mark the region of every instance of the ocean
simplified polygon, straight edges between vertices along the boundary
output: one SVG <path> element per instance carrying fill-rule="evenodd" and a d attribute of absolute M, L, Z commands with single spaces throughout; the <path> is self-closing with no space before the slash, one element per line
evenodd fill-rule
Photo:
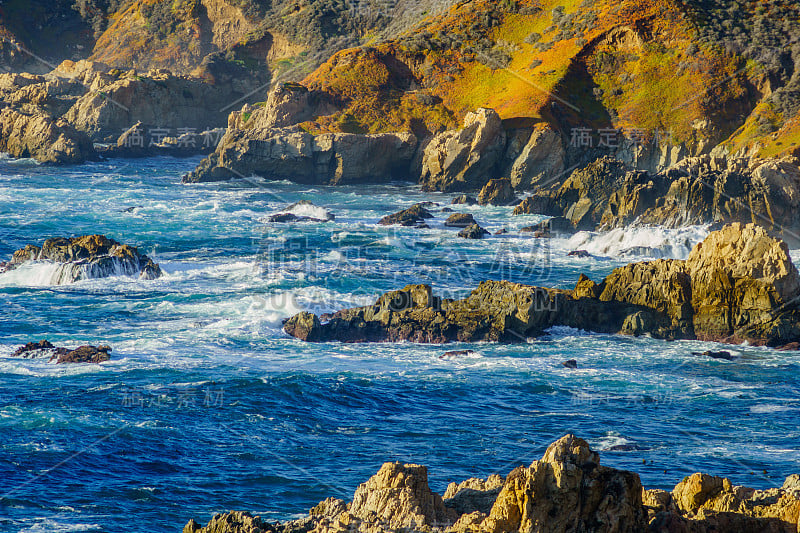
<path fill-rule="evenodd" d="M 559 327 L 521 344 L 305 344 L 282 333 L 281 321 L 302 309 L 320 313 L 373 302 L 381 293 L 413 283 L 428 283 L 441 296 L 461 297 L 486 278 L 570 289 L 583 272 L 598 282 L 620 264 L 662 257 L 683 258 L 709 231 L 706 226 L 680 229 L 632 228 L 601 234 L 582 232 L 570 238 L 539 239 L 518 231 L 543 219 L 537 216 L 511 217 L 512 207 L 450 206 L 453 194 L 425 193 L 410 184 L 321 187 L 251 178 L 222 184 L 182 185 L 180 180 L 200 159 L 155 158 L 105 161 L 58 168 L 23 160 L 0 159 L 0 260 L 8 260 L 15 249 L 52 237 L 99 233 L 137 247 L 161 265 L 166 275 L 154 282 L 121 277 L 52 285 L 53 265 L 36 264 L 0 276 L 0 532 L 107 531 L 178 532 L 191 517 L 204 523 L 216 512 L 245 509 L 272 521 L 299 517 L 328 495 L 346 499 L 387 460 L 428 465 L 431 488 L 442 493 L 449 482 L 507 472 L 540 458 L 548 444 L 567 433 L 576 433 L 600 452 L 602 464 L 639 472 L 645 487 L 669 489 L 693 471 L 711 473 L 757 489 L 781 485 L 786 476 L 800 471 L 800 355 L 766 348 L 614 336 Z M 41 338 L 63 346 L 111 344 L 113 360 L 99 365 L 56 365 L 45 360 L 10 358 L 15 347 Z M 378 226 L 379 218 L 420 201 L 438 202 L 428 229 Z M 477 241 L 464 240 L 443 225 L 445 208 L 470 213 L 492 233 L 504 227 L 509 233 Z M 334 222 L 267 223 L 264 218 L 301 199 L 334 213 Z M 709 349 L 729 349 L 736 357 L 732 362 L 691 355 Z M 445 358 L 447 350 L 473 350 L 470 354 Z M 575 249 L 588 250 L 592 257 L 567 256 Z M 561 365 L 576 358 L 577 370 Z"/>

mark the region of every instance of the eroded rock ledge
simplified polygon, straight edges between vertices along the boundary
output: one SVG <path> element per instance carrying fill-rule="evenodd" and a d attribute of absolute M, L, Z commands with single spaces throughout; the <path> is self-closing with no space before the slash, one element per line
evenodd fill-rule
<path fill-rule="evenodd" d="M 541 460 L 514 469 L 504 478 L 494 474 L 485 480 L 473 479 L 449 486 L 443 497 L 430 490 L 426 466 L 386 462 L 379 472 L 357 488 L 351 503 L 330 497 L 312 509 L 307 517 L 284 523 L 271 523 L 243 512 L 218 513 L 204 528 L 193 519 L 183 528 L 183 533 L 249 533 L 352 532 L 375 533 L 396 531 L 510 533 L 516 532 L 685 533 L 737 532 L 742 533 L 797 533 L 800 514 L 800 476 L 790 476 L 782 487 L 761 491 L 734 485 L 727 479 L 700 474 L 687 477 L 670 492 L 644 489 L 637 474 L 601 465 L 599 454 L 592 450 L 587 442 L 573 435 L 566 435 L 549 446 Z"/>
<path fill-rule="evenodd" d="M 465 299 L 453 300 L 437 298 L 428 285 L 413 285 L 381 296 L 374 305 L 344 310 L 323 318 L 304 312 L 289 319 L 284 328 L 287 333 L 303 341 L 380 342 L 410 341 L 428 343 L 491 341 L 516 342 L 540 335 L 549 327 L 560 325 L 598 332 L 637 335 L 647 334 L 664 339 L 696 339 L 736 343 L 746 341 L 758 345 L 781 346 L 800 341 L 800 275 L 791 260 L 785 243 L 772 237 L 760 226 L 735 223 L 712 233 L 692 251 L 687 260 L 660 260 L 633 264 L 616 269 L 599 284 L 582 275 L 572 291 L 530 286 L 502 281 L 484 281 Z"/>

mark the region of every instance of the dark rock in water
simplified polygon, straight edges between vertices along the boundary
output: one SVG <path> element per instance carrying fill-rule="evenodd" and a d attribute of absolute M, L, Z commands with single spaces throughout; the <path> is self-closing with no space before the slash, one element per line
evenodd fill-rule
<path fill-rule="evenodd" d="M 92 279 L 113 276 L 137 276 L 141 279 L 150 280 L 160 277 L 162 273 L 160 267 L 145 255 L 140 253 L 137 248 L 121 244 L 102 235 L 90 235 L 72 238 L 55 238 L 46 240 L 41 248 L 31 245 L 16 251 L 5 270 L 12 270 L 29 261 L 39 261 L 61 263 L 51 281 L 54 284 L 67 284 L 83 279 Z"/>
<path fill-rule="evenodd" d="M 470 239 L 482 239 L 486 235 L 490 235 L 490 233 L 486 230 L 477 224 L 473 224 L 458 233 L 459 237 Z"/>
<path fill-rule="evenodd" d="M 472 214 L 464 213 L 456 213 L 448 217 L 444 224 L 446 226 L 450 227 L 465 228 L 477 223 L 474 218 Z"/>
<path fill-rule="evenodd" d="M 502 206 L 514 204 L 518 201 L 514 193 L 513 187 L 509 179 L 494 179 L 489 181 L 480 192 L 478 198 L 479 205 L 489 205 Z"/>
<path fill-rule="evenodd" d="M 577 360 L 574 359 L 570 359 L 562 363 L 563 366 L 567 368 L 573 369 L 577 369 L 578 365 Z"/>
<path fill-rule="evenodd" d="M 453 211 L 454 210 L 448 207 L 445 207 L 440 210 L 441 213 L 452 213 Z"/>
<path fill-rule="evenodd" d="M 452 204 L 457 205 L 475 205 L 478 203 L 476 199 L 471 196 L 463 194 L 453 199 Z"/>
<path fill-rule="evenodd" d="M 125 208 L 122 212 L 128 213 L 132 213 L 133 212 L 137 209 L 140 209 L 144 207 L 142 206 L 130 206 L 132 207 Z"/>
<path fill-rule="evenodd" d="M 415 226 L 413 226 L 417 229 L 430 229 L 430 226 L 426 223 L 420 223 L 422 224 L 418 224 Z"/>
<path fill-rule="evenodd" d="M 472 350 L 457 350 L 451 351 L 446 352 L 439 357 L 439 359 L 442 359 L 450 357 L 454 357 L 465 356 L 473 354 L 475 352 Z"/>
<path fill-rule="evenodd" d="M 800 342 L 791 342 L 778 347 L 777 349 L 781 351 L 800 351 Z"/>
<path fill-rule="evenodd" d="M 299 217 L 291 213 L 279 213 L 274 215 L 270 215 L 267 219 L 268 222 L 273 223 L 283 223 L 294 222 L 300 220 Z"/>
<path fill-rule="evenodd" d="M 588 251 L 584 250 L 572 250 L 574 251 L 570 251 L 567 255 L 570 257 L 587 258 L 592 257 L 590 253 Z"/>
<path fill-rule="evenodd" d="M 405 210 L 383 217 L 379 222 L 380 225 L 391 225 L 414 226 L 425 221 L 425 219 L 430 219 L 435 217 L 420 203 L 418 203 Z"/>
<path fill-rule="evenodd" d="M 30 342 L 14 351 L 11 355 L 11 357 L 22 357 L 24 358 L 35 357 L 34 354 L 42 350 L 51 349 L 55 349 L 55 346 L 45 339 L 38 342 Z"/>
<path fill-rule="evenodd" d="M 726 351 L 713 351 L 710 350 L 702 352 L 692 352 L 692 355 L 699 356 L 706 356 L 715 359 L 719 359 L 731 361 L 735 358 L 730 352 Z"/>
<path fill-rule="evenodd" d="M 110 359 L 109 353 L 113 349 L 109 346 L 105 345 L 94 347 L 96 346 L 85 345 L 69 351 L 58 353 L 56 363 L 101 363 Z"/>
<path fill-rule="evenodd" d="M 533 232 L 537 238 L 545 237 L 549 237 L 555 234 L 561 234 L 570 233 L 574 231 L 572 227 L 564 217 L 553 217 L 553 218 L 546 220 L 532 226 L 523 227 L 520 231 L 523 232 Z"/>
<path fill-rule="evenodd" d="M 484 281 L 463 300 L 444 300 L 434 297 L 429 286 L 415 285 L 382 296 L 374 305 L 338 311 L 324 324 L 313 314 L 302 313 L 289 320 L 285 328 L 288 333 L 304 340 L 358 342 L 410 341 L 437 343 L 452 341 L 467 342 L 485 341 L 518 342 L 543 334 L 547 328 L 559 325 L 590 331 L 670 339 L 687 339 L 778 346 L 800 341 L 800 275 L 792 263 L 786 244 L 768 236 L 762 227 L 734 224 L 711 234 L 691 252 L 687 260 L 659 260 L 632 264 L 616 269 L 599 284 L 582 275 L 573 291 L 529 286 L 510 282 Z"/>
<path fill-rule="evenodd" d="M 49 361 L 55 360 L 57 364 L 68 363 L 101 363 L 109 360 L 112 348 L 106 345 L 96 346 L 85 345 L 74 349 L 59 347 L 55 346 L 47 340 L 43 340 L 38 342 L 31 342 L 17 349 L 10 357 L 34 358 L 49 357 Z"/>
<path fill-rule="evenodd" d="M 502 228 L 500 229 L 493 234 L 496 236 L 503 235 L 508 233 L 508 231 L 506 228 Z"/>

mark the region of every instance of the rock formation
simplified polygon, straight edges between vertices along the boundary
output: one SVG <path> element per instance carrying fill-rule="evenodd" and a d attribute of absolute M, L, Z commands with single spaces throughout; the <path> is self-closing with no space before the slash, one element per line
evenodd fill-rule
<path fill-rule="evenodd" d="M 570 434 L 551 444 L 542 457 L 528 467 L 520 466 L 503 478 L 497 475 L 450 484 L 443 497 L 430 490 L 425 466 L 385 463 L 379 472 L 357 488 L 352 503 L 330 497 L 311 509 L 307 517 L 283 523 L 269 523 L 247 513 L 235 512 L 215 515 L 205 528 L 192 519 L 184 528 L 183 533 L 342 533 L 346 532 L 381 533 L 424 531 L 431 533 L 515 533 L 532 532 L 563 533 L 587 531 L 598 533 L 719 533 L 797 533 L 800 514 L 800 475 L 791 475 L 780 489 L 756 490 L 732 485 L 729 480 L 696 473 L 681 481 L 672 492 L 644 489 L 637 474 L 600 465 L 600 456 L 585 441 Z"/>
<path fill-rule="evenodd" d="M 693 224 L 730 223 L 735 222 L 754 223 L 764 227 L 793 245 L 800 243 L 800 170 L 795 158 L 755 160 L 740 158 L 703 156 L 684 160 L 657 174 L 632 169 L 620 161 L 607 157 L 599 159 L 575 171 L 561 184 L 541 189 L 521 202 L 514 210 L 514 214 L 536 214 L 567 217 L 574 230 L 600 230 L 636 224 L 676 227 Z"/>
<path fill-rule="evenodd" d="M 286 322 L 285 332 L 306 341 L 387 342 L 406 340 L 429 343 L 489 341 L 516 342 L 540 335 L 550 326 L 561 325 L 598 332 L 637 335 L 649 334 L 657 338 L 714 340 L 725 342 L 743 342 L 780 346 L 800 340 L 800 281 L 785 244 L 769 236 L 763 228 L 753 225 L 732 224 L 712 233 L 692 251 L 687 260 L 661 260 L 633 264 L 616 269 L 599 284 L 582 275 L 573 291 L 527 286 L 508 282 L 488 281 L 481 283 L 466 299 L 454 300 L 436 298 L 428 285 L 413 285 L 381 296 L 374 305 L 339 311 L 324 322 L 311 313 L 300 313 Z"/>
<path fill-rule="evenodd" d="M 478 203 L 481 205 L 492 205 L 499 206 L 515 204 L 518 201 L 514 193 L 511 180 L 503 178 L 504 179 L 491 179 L 481 190 L 478 197 Z"/>
<path fill-rule="evenodd" d="M 71 363 L 101 363 L 109 360 L 112 348 L 106 345 L 98 346 L 85 345 L 74 349 L 59 347 L 55 346 L 47 340 L 42 340 L 38 342 L 30 342 L 11 353 L 11 357 L 35 358 L 44 357 L 49 357 L 49 361 L 55 360 L 56 364 Z"/>
<path fill-rule="evenodd" d="M 16 269 L 29 262 L 44 262 L 55 263 L 59 265 L 52 276 L 51 283 L 56 285 L 72 283 L 79 280 L 116 276 L 136 276 L 144 280 L 155 279 L 163 275 L 159 265 L 133 247 L 119 243 L 102 235 L 89 235 L 72 238 L 54 238 L 46 240 L 41 247 L 29 245 L 15 252 L 10 262 L 0 264 L 0 273 Z"/>
<path fill-rule="evenodd" d="M 464 191 L 479 190 L 495 172 L 502 157 L 506 142 L 506 134 L 498 114 L 492 109 L 479 109 L 473 113 L 467 113 L 462 129 L 444 132 L 434 137 L 425 148 L 422 163 L 420 182 L 426 190 L 453 191 Z"/>

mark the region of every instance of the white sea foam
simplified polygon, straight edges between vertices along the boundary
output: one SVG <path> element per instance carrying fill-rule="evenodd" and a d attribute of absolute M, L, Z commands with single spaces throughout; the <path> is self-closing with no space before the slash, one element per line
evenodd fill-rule
<path fill-rule="evenodd" d="M 0 286 L 5 287 L 36 287 L 49 286 L 54 284 L 53 282 L 61 268 L 61 264 L 50 262 L 44 262 L 32 261 L 25 263 L 14 269 L 0 275 Z"/>
<path fill-rule="evenodd" d="M 686 259 L 694 246 L 708 235 L 709 231 L 708 226 L 692 226 L 675 229 L 656 227 L 633 226 L 599 233 L 583 231 L 574 235 L 566 241 L 562 239 L 561 245 L 571 250 L 585 250 L 595 256 L 619 258 L 663 258 Z"/>
<path fill-rule="evenodd" d="M 319 206 L 306 204 L 298 204 L 282 212 L 294 214 L 299 217 L 308 217 L 323 220 L 328 220 L 331 214 L 328 209 Z"/>

